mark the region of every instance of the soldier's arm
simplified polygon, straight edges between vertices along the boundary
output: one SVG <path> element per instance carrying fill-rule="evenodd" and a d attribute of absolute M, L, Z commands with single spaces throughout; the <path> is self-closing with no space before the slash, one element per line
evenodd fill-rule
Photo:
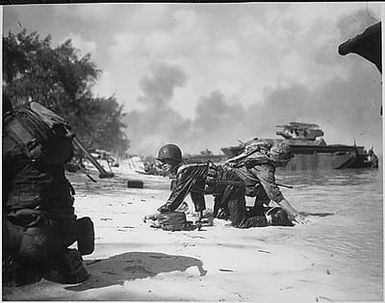
<path fill-rule="evenodd" d="M 179 170 L 177 174 L 176 185 L 172 191 L 166 203 L 157 209 L 160 213 L 174 211 L 178 208 L 190 191 L 192 186 L 196 180 L 191 167 L 182 167 L 180 171 Z"/>
<path fill-rule="evenodd" d="M 285 198 L 279 202 L 279 204 L 282 208 L 286 210 L 288 214 L 290 220 L 302 224 L 307 223 L 307 221 L 306 217 L 301 214 L 295 209 L 294 209 L 288 201 Z"/>
<path fill-rule="evenodd" d="M 275 170 L 273 166 L 267 164 L 265 165 L 258 165 L 253 168 L 253 174 L 255 174 L 259 180 L 266 192 L 266 193 L 271 200 L 279 204 L 283 209 L 287 211 L 290 220 L 299 223 L 306 223 L 306 218 L 297 211 L 285 198 L 276 183 L 275 178 Z"/>

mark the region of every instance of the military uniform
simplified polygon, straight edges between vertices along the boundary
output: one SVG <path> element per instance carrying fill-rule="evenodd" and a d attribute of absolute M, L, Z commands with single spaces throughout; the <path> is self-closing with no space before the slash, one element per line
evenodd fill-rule
<path fill-rule="evenodd" d="M 189 193 L 190 195 L 195 207 L 195 211 L 199 212 L 206 209 L 204 194 L 205 194 L 205 187 L 207 175 L 209 171 L 209 163 L 204 164 L 195 164 L 183 165 L 178 168 L 176 176 L 176 184 L 171 193 L 166 203 L 157 209 L 160 213 L 167 212 L 175 211 L 181 204 Z"/>
<path fill-rule="evenodd" d="M 291 226 L 292 224 L 283 210 L 279 208 L 273 208 L 268 207 L 271 200 L 280 203 L 284 198 L 275 181 L 275 164 L 269 153 L 270 147 L 259 143 L 251 147 L 238 157 L 231 159 L 224 165 L 223 170 L 227 172 L 224 179 L 229 179 L 242 182 L 244 185 L 244 190 L 233 186 L 227 186 L 223 195 L 218 196 L 215 200 L 214 215 L 218 216 L 221 213 L 229 216 L 234 226 L 241 228 L 245 228 L 272 225 L 280 225 Z M 245 196 L 255 197 L 255 203 L 253 208 L 249 210 L 246 207 Z"/>
<path fill-rule="evenodd" d="M 223 184 L 223 181 L 228 182 L 243 183 L 243 181 L 235 171 L 226 167 L 216 166 L 209 162 L 205 164 L 197 164 L 183 165 L 178 169 L 176 177 L 176 185 L 172 191 L 166 203 L 157 209 L 162 213 L 175 211 L 181 204 L 187 195 L 190 194 L 196 211 L 198 212 L 206 209 L 204 194 L 210 194 L 214 195 L 214 215 L 219 218 L 218 211 L 223 208 L 231 221 L 233 226 L 239 228 L 261 227 L 271 225 L 272 224 L 264 214 L 271 208 L 266 207 L 262 207 L 256 211 L 256 207 L 251 211 L 246 210 L 245 191 L 245 186 Z M 215 184 L 209 186 L 206 184 Z"/>
<path fill-rule="evenodd" d="M 64 164 L 70 160 L 73 154 L 72 134 L 57 116 L 53 116 L 53 125 L 46 124 L 38 114 L 29 108 L 22 108 L 7 113 L 3 118 L 3 207 L 3 259 L 5 263 L 5 273 L 3 265 L 3 276 L 7 280 L 12 280 L 12 274 L 7 266 L 9 260 L 20 265 L 21 269 L 47 270 L 43 267 L 57 268 L 58 272 L 65 273 L 56 279 L 60 282 L 78 282 L 88 277 L 85 269 L 81 267 L 81 256 L 77 251 L 66 249 L 78 240 L 78 248 L 81 254 L 87 254 L 92 253 L 94 246 L 94 234 L 92 221 L 87 217 L 78 220 L 74 211 L 74 190 L 70 183 L 65 176 Z M 74 273 L 73 264 L 67 263 L 60 268 L 60 263 L 67 259 L 70 263 L 77 256 L 77 266 L 78 273 Z M 15 281 L 16 285 L 21 282 Z"/>
<path fill-rule="evenodd" d="M 271 200 L 277 202 L 277 203 L 281 202 L 284 198 L 279 188 L 276 184 L 275 179 L 275 167 L 271 164 L 266 163 L 257 165 L 251 168 L 242 167 L 233 169 L 234 171 L 245 184 L 246 191 L 245 192 L 245 196 L 255 197 L 255 207 L 259 208 L 264 205 L 268 205 Z"/>
<path fill-rule="evenodd" d="M 274 166 L 271 166 L 270 159 L 263 154 L 261 155 L 251 151 L 242 156 L 241 165 L 229 165 L 217 166 L 212 163 L 183 165 L 178 168 L 176 176 L 176 185 L 173 189 L 166 203 L 157 209 L 161 213 L 173 212 L 179 207 L 189 192 L 195 207 L 195 211 L 199 212 L 206 209 L 204 195 L 209 194 L 214 195 L 214 215 L 218 218 L 229 218 L 233 226 L 239 228 L 259 227 L 270 225 L 292 225 L 288 220 L 278 220 L 278 217 L 284 218 L 286 214 L 283 210 L 278 208 L 271 212 L 272 217 L 266 216 L 266 212 L 271 210 L 261 205 L 261 209 L 254 208 L 252 212 L 248 211 L 246 207 L 245 194 L 257 196 L 259 191 L 255 186 L 257 184 L 264 184 L 269 189 L 269 193 L 278 200 L 283 197 L 274 182 Z M 170 144 L 164 146 L 160 149 L 158 159 L 162 161 L 169 160 L 173 160 L 176 164 L 181 163 L 182 159 L 180 150 L 176 145 Z M 264 163 L 265 165 L 260 168 L 256 165 Z M 249 178 L 242 178 L 245 174 Z M 261 195 L 263 201 L 267 200 Z M 254 157 L 249 157 L 252 153 Z"/>

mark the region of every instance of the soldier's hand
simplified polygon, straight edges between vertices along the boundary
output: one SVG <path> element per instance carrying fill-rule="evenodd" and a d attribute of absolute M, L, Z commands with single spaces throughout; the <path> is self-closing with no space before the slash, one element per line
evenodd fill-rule
<path fill-rule="evenodd" d="M 155 221 L 156 220 L 157 220 L 160 214 L 160 213 L 158 210 L 156 213 L 149 215 L 145 216 L 143 220 L 145 222 L 149 220 Z"/>
<path fill-rule="evenodd" d="M 193 218 L 193 220 L 195 223 L 200 222 L 201 222 L 202 216 L 203 218 L 202 213 L 202 211 L 196 211 L 193 215 L 194 220 Z"/>
<path fill-rule="evenodd" d="M 303 215 L 299 213 L 297 213 L 294 217 L 293 223 L 298 224 L 306 224 L 310 222 L 308 218 L 307 218 Z"/>

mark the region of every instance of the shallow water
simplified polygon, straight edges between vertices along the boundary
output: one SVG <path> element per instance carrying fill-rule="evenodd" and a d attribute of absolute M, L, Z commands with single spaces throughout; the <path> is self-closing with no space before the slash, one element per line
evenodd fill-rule
<path fill-rule="evenodd" d="M 301 226 L 290 231 L 286 229 L 282 239 L 282 231 L 275 234 L 277 241 L 286 241 L 293 245 L 312 247 L 316 251 L 330 256 L 331 271 L 350 284 L 351 288 L 358 287 L 361 293 L 366 295 L 366 299 L 382 300 L 383 291 L 383 184 L 382 169 L 351 170 L 350 170 L 286 172 L 282 171 L 277 171 L 277 182 L 294 186 L 293 190 L 282 188 L 283 193 L 293 206 L 299 210 L 310 214 L 311 223 L 304 228 Z"/>
<path fill-rule="evenodd" d="M 304 251 L 304 257 L 311 249 L 317 257 L 308 262 L 315 262 L 314 269 L 314 281 L 320 288 L 332 285 L 335 290 L 333 300 L 383 301 L 383 185 L 382 169 L 374 169 L 368 170 L 352 169 L 352 170 L 306 171 L 277 171 L 277 182 L 282 184 L 291 185 L 293 189 L 281 188 L 284 195 L 296 209 L 309 215 L 310 223 L 294 227 L 272 227 L 257 229 L 244 233 L 240 233 L 240 237 L 245 237 L 251 241 L 255 239 L 282 246 L 292 246 Z M 71 179 L 79 195 L 92 189 L 92 193 L 114 194 L 118 192 L 127 193 L 126 181 L 131 178 L 140 179 L 141 175 L 129 176 L 124 175 L 111 179 L 104 179 L 94 183 L 77 174 L 72 174 Z M 154 196 L 162 195 L 162 199 L 168 195 L 170 179 L 156 176 L 146 176 L 143 187 L 154 190 Z M 141 189 L 130 189 L 129 194 L 140 197 Z M 206 201 L 210 208 L 212 203 L 208 195 Z M 311 281 L 312 278 L 307 276 L 302 279 Z"/>

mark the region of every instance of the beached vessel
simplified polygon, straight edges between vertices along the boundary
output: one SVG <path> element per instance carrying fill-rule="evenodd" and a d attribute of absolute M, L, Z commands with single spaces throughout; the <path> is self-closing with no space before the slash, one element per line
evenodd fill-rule
<path fill-rule="evenodd" d="M 378 159 L 372 148 L 367 151 L 363 146 L 335 144 L 327 144 L 322 137 L 324 133 L 317 124 L 302 123 L 296 122 L 292 122 L 287 125 L 281 125 L 277 126 L 279 129 L 276 133 L 284 138 L 271 139 L 255 138 L 245 143 L 242 143 L 236 146 L 225 147 L 220 150 L 228 157 L 233 157 L 241 153 L 246 145 L 252 142 L 264 141 L 270 144 L 285 141 L 291 148 L 294 155 L 285 168 L 293 170 L 332 169 L 355 168 L 378 168 Z"/>

